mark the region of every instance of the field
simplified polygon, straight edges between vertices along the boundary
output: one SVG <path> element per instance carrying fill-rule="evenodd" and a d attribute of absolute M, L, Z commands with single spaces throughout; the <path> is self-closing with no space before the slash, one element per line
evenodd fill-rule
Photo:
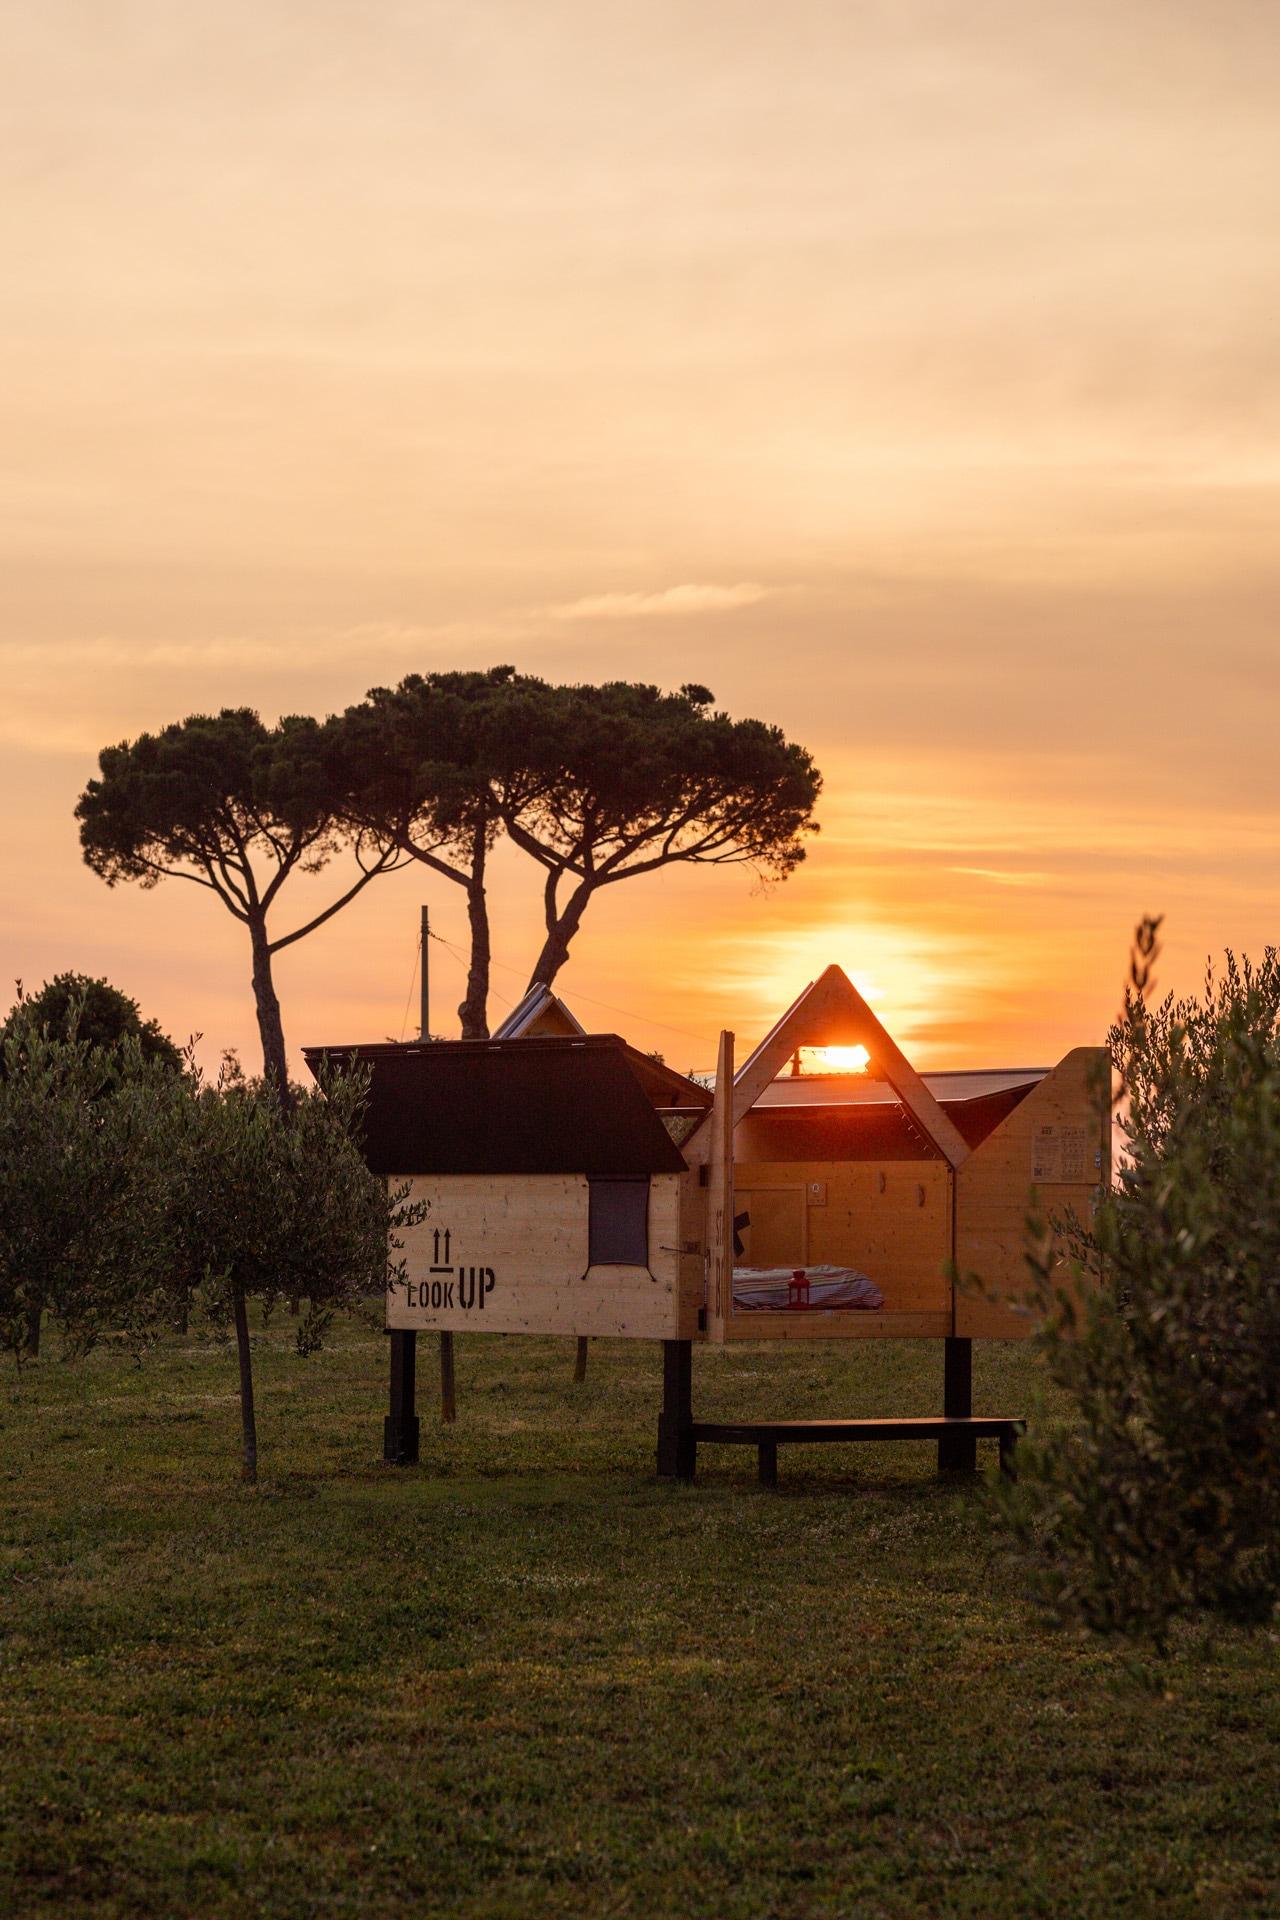
<path fill-rule="evenodd" d="M 425 1465 L 405 1471 L 379 1465 L 387 1343 L 355 1322 L 310 1360 L 292 1355 L 287 1322 L 257 1344 L 263 1483 L 255 1493 L 238 1486 L 234 1357 L 195 1338 L 135 1365 L 105 1354 L 71 1368 L 52 1358 L 6 1386 L 0 1406 L 2 1604 L 0 1910 L 12 1916 L 615 1915 L 797 1920 L 822 1916 L 1263 1915 L 1280 1910 L 1280 1636 L 1186 1630 L 1165 1663 L 1073 1639 L 1036 1622 L 999 1553 L 981 1484 L 938 1484 L 929 1447 L 783 1451 L 781 1492 L 758 1490 L 750 1451 L 704 1449 L 697 1489 L 659 1485 L 651 1475 L 660 1361 L 656 1348 L 595 1342 L 586 1386 L 572 1385 L 572 1345 L 497 1338 L 458 1341 L 458 1426 L 435 1425 L 430 1346 L 420 1361 Z M 936 1412 L 942 1360 L 937 1346 L 870 1342 L 799 1352 L 746 1348 L 694 1356 L 699 1412 Z M 1038 1392 L 1034 1361 L 1020 1349 L 977 1349 L 975 1409 L 1026 1411 Z"/>

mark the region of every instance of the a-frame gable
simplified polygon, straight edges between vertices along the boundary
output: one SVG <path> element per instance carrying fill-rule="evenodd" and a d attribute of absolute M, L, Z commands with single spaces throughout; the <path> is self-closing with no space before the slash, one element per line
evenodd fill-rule
<path fill-rule="evenodd" d="M 736 1128 L 797 1049 L 804 1046 L 861 1045 L 869 1054 L 872 1070 L 884 1080 L 953 1170 L 969 1157 L 970 1148 L 841 967 L 832 965 L 810 984 L 737 1072 L 733 1085 L 733 1123 Z"/>
<path fill-rule="evenodd" d="M 499 1040 L 536 1037 L 585 1036 L 586 1031 L 563 1000 L 544 984 L 536 982 L 496 1028 L 492 1037 Z"/>

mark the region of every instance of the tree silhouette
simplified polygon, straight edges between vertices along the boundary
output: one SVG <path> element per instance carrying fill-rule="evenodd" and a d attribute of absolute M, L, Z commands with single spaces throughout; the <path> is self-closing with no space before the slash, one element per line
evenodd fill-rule
<path fill-rule="evenodd" d="M 285 1104 L 289 1091 L 282 1020 L 272 974 L 273 956 L 319 928 L 398 859 L 394 845 L 377 844 L 343 824 L 334 807 L 336 732 L 306 717 L 286 717 L 269 729 L 250 708 L 196 716 L 101 751 L 100 778 L 90 780 L 76 807 L 84 859 L 110 885 L 129 880 L 148 888 L 167 878 L 182 879 L 214 894 L 249 933 L 252 983 L 266 1075 Z M 341 849 L 350 848 L 358 876 L 321 910 L 287 932 L 272 936 L 268 923 L 286 882 L 295 872 L 316 873 Z"/>
<path fill-rule="evenodd" d="M 142 1060 L 181 1070 L 183 1055 L 154 1019 L 144 1022 L 137 1002 L 104 979 L 67 971 L 46 982 L 39 991 L 22 1001 L 27 1016 L 44 1032 L 58 1039 L 74 1038 L 96 1047 L 118 1050 L 127 1037 L 137 1040 Z"/>
<path fill-rule="evenodd" d="M 488 863 L 505 811 L 529 802 L 535 780 L 533 742 L 539 727 L 545 727 L 551 690 L 501 665 L 489 670 L 408 675 L 395 689 L 377 688 L 334 723 L 337 756 L 343 768 L 341 810 L 351 829 L 418 863 L 465 891 L 470 945 L 466 991 L 458 1010 L 463 1038 L 486 1037 L 490 965 L 490 928 L 487 895 Z"/>
<path fill-rule="evenodd" d="M 589 903 L 600 889 L 679 863 L 750 864 L 765 877 L 784 879 L 804 857 L 803 836 L 817 830 L 812 815 L 822 780 L 808 753 L 766 722 L 730 719 L 701 686 L 666 694 L 651 685 L 617 682 L 599 686 L 558 686 L 501 665 L 486 672 L 412 675 L 393 690 L 377 689 L 343 716 L 345 815 L 354 829 L 403 852 L 466 890 L 471 941 L 467 992 L 460 1009 L 464 1037 L 486 1036 L 490 946 L 486 877 L 489 855 L 500 831 L 541 867 L 545 937 L 529 980 L 550 985 L 565 963 Z"/>
<path fill-rule="evenodd" d="M 822 779 L 808 751 L 788 741 L 778 727 L 754 719 L 734 720 L 714 707 L 711 692 L 691 683 L 672 695 L 647 684 L 615 682 L 546 690 L 545 723 L 534 733 L 523 787 L 499 793 L 498 809 L 511 841 L 542 867 L 545 939 L 529 980 L 550 986 L 565 963 L 588 906 L 599 890 L 677 864 L 750 865 L 764 878 L 785 879 L 804 858 L 803 836 L 818 830 L 812 817 Z"/>

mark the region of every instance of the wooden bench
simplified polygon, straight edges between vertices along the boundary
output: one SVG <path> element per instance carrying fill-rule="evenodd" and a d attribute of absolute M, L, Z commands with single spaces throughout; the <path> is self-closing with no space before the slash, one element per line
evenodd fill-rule
<path fill-rule="evenodd" d="M 978 1439 L 997 1439 L 1001 1472 L 1013 1475 L 1013 1451 L 1018 1437 L 1025 1429 L 1025 1422 L 1020 1418 L 976 1416 L 928 1416 L 900 1418 L 723 1422 L 694 1420 L 690 1431 L 694 1452 L 699 1442 L 757 1447 L 760 1484 L 776 1487 L 778 1445 L 921 1439 L 939 1443 L 940 1465 L 971 1469 L 975 1463 L 975 1444 Z"/>

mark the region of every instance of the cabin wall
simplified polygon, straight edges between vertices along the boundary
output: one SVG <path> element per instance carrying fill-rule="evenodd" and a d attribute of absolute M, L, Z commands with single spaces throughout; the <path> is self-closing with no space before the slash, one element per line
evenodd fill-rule
<path fill-rule="evenodd" d="M 387 1326 L 393 1329 L 675 1338 L 680 1331 L 680 1188 L 686 1176 L 664 1173 L 651 1179 L 648 1215 L 649 1267 L 588 1265 L 588 1181 L 581 1175 L 468 1175 L 410 1178 L 410 1198 L 428 1202 L 427 1220 L 403 1234 L 407 1281 L 387 1290 Z"/>
<path fill-rule="evenodd" d="M 956 1174 L 956 1261 L 963 1282 L 956 1295 L 955 1332 L 965 1337 L 1022 1338 L 1035 1331 L 1035 1320 L 1012 1305 L 1027 1292 L 1027 1219 L 1034 1189 L 1042 1214 L 1056 1214 L 1071 1210 L 1087 1223 L 1100 1187 L 1110 1180 L 1111 1150 L 1110 1113 L 1099 1110 L 1095 1081 L 1108 1085 L 1108 1057 L 1105 1049 L 1083 1048 L 1072 1050 L 970 1156 Z"/>
<path fill-rule="evenodd" d="M 726 1330 L 728 1338 L 919 1337 L 951 1331 L 951 1290 L 946 1271 L 951 1249 L 950 1173 L 945 1161 L 933 1160 L 883 1162 L 736 1162 L 734 1168 L 734 1212 L 754 1214 L 740 1264 L 813 1266 L 827 1264 L 854 1267 L 872 1279 L 885 1295 L 885 1308 L 874 1313 L 847 1309 L 730 1313 Z"/>
<path fill-rule="evenodd" d="M 707 1332 L 708 1279 L 706 1242 L 708 1189 L 701 1185 L 697 1167 L 677 1179 L 678 1204 L 677 1309 L 677 1338 L 695 1340 Z"/>

